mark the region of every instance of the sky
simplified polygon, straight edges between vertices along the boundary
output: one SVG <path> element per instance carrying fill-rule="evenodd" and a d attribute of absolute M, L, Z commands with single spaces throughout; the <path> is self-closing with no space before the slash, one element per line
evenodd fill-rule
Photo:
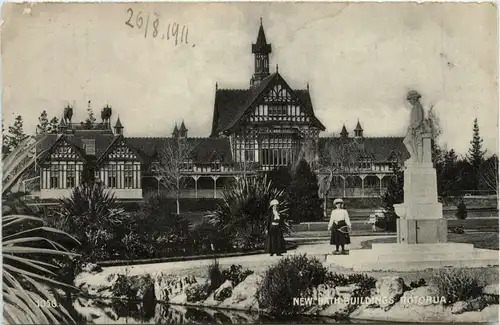
<path fill-rule="evenodd" d="M 405 98 L 409 89 L 420 91 L 425 109 L 433 105 L 443 131 L 439 142 L 463 155 L 471 145 L 473 118 L 478 118 L 484 148 L 490 153 L 498 153 L 498 52 L 497 11 L 492 3 L 293 3 L 167 3 L 75 4 L 11 4 L 3 6 L 2 47 L 2 115 L 8 125 L 16 115 L 23 115 L 26 133 L 34 133 L 40 111 L 46 110 L 49 116 L 61 117 L 63 109 L 68 103 L 74 105 L 73 123 L 85 120 L 88 100 L 99 120 L 101 108 L 108 104 L 113 108 L 112 124 L 119 115 L 126 136 L 170 136 L 175 123 L 185 122 L 191 137 L 202 137 L 210 135 L 216 82 L 220 88 L 248 89 L 254 66 L 251 44 L 255 42 L 261 17 L 268 42 L 273 46 L 270 61 L 271 73 L 279 66 L 279 72 L 292 88 L 305 89 L 308 82 L 316 115 L 327 128 L 320 136 L 338 135 L 344 122 L 351 135 L 359 118 L 366 136 L 404 136 L 411 108 Z M 178 43 L 167 32 L 174 23 L 178 26 Z M 143 18 L 141 25 L 137 18 L 140 11 Z M 187 37 L 181 38 L 183 26 Z M 132 14 L 131 27 L 126 24 Z"/>

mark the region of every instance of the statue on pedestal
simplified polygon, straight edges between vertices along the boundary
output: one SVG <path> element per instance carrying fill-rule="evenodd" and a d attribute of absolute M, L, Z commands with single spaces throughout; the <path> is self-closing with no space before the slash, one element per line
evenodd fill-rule
<path fill-rule="evenodd" d="M 425 113 L 423 108 L 419 100 L 422 96 L 417 92 L 413 90 L 408 92 L 407 99 L 413 106 L 411 111 L 410 118 L 410 122 L 408 128 L 407 133 L 403 141 L 405 145 L 411 156 L 410 161 L 417 162 L 422 162 L 424 154 L 423 151 L 423 134 L 429 133 L 430 131 L 429 125 L 425 119 Z"/>

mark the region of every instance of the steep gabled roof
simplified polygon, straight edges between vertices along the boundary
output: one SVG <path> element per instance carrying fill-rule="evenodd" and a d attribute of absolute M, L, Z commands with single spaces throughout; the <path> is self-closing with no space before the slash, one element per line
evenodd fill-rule
<path fill-rule="evenodd" d="M 365 157 L 371 157 L 376 161 L 382 162 L 391 160 L 392 153 L 396 153 L 400 159 L 405 160 L 409 158 L 410 156 L 403 142 L 403 137 L 365 137 L 363 140 L 363 146 L 357 146 L 358 142 L 355 143 L 355 147 L 363 151 L 358 153 Z M 340 144 L 341 141 L 349 141 L 353 144 L 356 140 L 353 138 L 349 138 L 346 140 L 339 137 L 321 137 L 319 140 L 319 144 L 320 156 L 327 154 L 331 154 L 335 155 L 336 150 L 331 150 L 332 145 L 334 147 Z"/>
<path fill-rule="evenodd" d="M 252 44 L 252 53 L 268 54 L 271 53 L 271 45 L 267 43 L 267 42 L 264 30 L 262 23 L 262 19 L 261 22 L 258 34 L 257 40 L 255 44 Z"/>
<path fill-rule="evenodd" d="M 186 138 L 181 141 L 187 141 L 187 146 L 192 148 L 192 152 L 191 159 L 197 163 L 206 163 L 214 161 L 216 158 L 220 158 L 222 163 L 232 163 L 232 155 L 231 153 L 229 139 L 225 138 Z M 128 145 L 134 148 L 139 155 L 146 158 L 147 162 L 149 163 L 161 157 L 163 151 L 166 146 L 176 146 L 178 139 L 174 138 L 166 137 L 150 138 L 137 137 L 133 138 L 124 138 Z"/>
<path fill-rule="evenodd" d="M 78 151 L 81 155 L 83 160 L 85 160 L 85 152 L 83 148 L 83 140 L 95 140 L 95 156 L 98 160 L 101 156 L 116 138 L 114 134 L 103 133 L 99 130 L 92 131 L 92 130 L 76 131 L 72 133 L 66 133 L 61 135 L 55 134 L 46 134 L 45 137 L 37 147 L 37 153 L 42 161 L 46 159 L 59 142 L 64 140 Z"/>
<path fill-rule="evenodd" d="M 272 86 L 279 83 L 286 87 L 290 92 L 296 96 L 305 112 L 311 117 L 314 124 L 322 130 L 326 130 L 324 126 L 315 116 L 309 91 L 307 90 L 292 90 L 279 73 L 276 72 L 263 79 L 257 87 L 247 90 L 239 90 L 221 89 L 216 91 L 212 129 L 211 137 L 215 136 L 222 132 L 231 130 L 236 127 L 242 122 L 245 115 L 253 112 L 248 109 L 256 103 L 261 96 L 265 95 L 267 90 Z"/>

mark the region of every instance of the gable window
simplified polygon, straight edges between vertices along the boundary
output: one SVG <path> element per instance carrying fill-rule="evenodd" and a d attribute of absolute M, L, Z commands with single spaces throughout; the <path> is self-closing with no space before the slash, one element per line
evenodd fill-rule
<path fill-rule="evenodd" d="M 50 188 L 55 189 L 59 188 L 59 165 L 53 164 L 50 167 L 50 185 L 49 183 Z"/>
<path fill-rule="evenodd" d="M 268 112 L 269 116 L 281 116 L 286 115 L 287 111 L 287 109 L 286 105 L 270 105 L 269 108 Z"/>
<path fill-rule="evenodd" d="M 72 164 L 68 164 L 70 165 L 67 165 L 66 176 L 66 188 L 71 188 L 75 187 L 76 171 L 76 165 Z"/>
<path fill-rule="evenodd" d="M 111 165 L 109 165 L 108 173 L 107 186 L 111 188 L 116 188 L 117 186 L 117 167 L 119 167 L 115 164 Z"/>
<path fill-rule="evenodd" d="M 362 159 L 359 163 L 359 168 L 362 169 L 371 169 L 372 167 L 372 163 L 370 159 Z"/>
<path fill-rule="evenodd" d="M 133 169 L 133 165 L 127 164 L 125 165 L 124 166 L 124 187 L 127 188 L 133 188 L 134 186 L 134 181 L 133 176 L 134 172 Z"/>

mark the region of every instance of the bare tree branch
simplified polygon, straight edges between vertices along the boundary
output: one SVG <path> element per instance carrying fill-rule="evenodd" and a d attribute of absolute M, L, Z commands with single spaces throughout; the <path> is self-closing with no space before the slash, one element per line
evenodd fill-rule
<path fill-rule="evenodd" d="M 181 189 L 185 187 L 186 183 L 183 174 L 185 171 L 193 168 L 195 148 L 199 145 L 199 141 L 193 141 L 193 139 L 181 138 L 173 138 L 167 140 L 159 154 L 159 162 L 153 166 L 153 171 L 158 178 L 161 185 L 165 188 L 174 191 L 175 193 L 177 204 L 177 213 L 179 214 L 179 199 Z"/>
<path fill-rule="evenodd" d="M 487 190 L 492 191 L 497 195 L 498 193 L 499 180 L 498 167 L 498 158 L 495 154 L 484 162 L 480 173 L 480 177 L 484 185 Z"/>

